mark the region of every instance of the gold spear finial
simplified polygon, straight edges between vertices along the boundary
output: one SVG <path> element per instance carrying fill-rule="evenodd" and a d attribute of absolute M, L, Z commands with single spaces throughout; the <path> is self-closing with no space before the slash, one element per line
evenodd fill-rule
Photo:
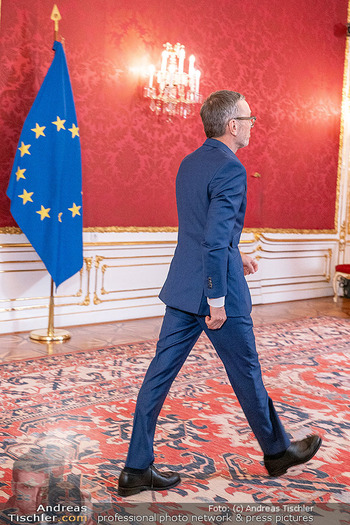
<path fill-rule="evenodd" d="M 54 22 L 54 40 L 57 40 L 58 36 L 59 24 L 59 22 L 62 18 L 56 4 L 55 3 L 51 14 L 51 20 L 55 21 Z"/>

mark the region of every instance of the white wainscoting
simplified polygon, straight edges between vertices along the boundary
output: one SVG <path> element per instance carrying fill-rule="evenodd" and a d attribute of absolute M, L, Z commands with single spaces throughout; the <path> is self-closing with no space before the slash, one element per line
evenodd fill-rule
<path fill-rule="evenodd" d="M 55 327 L 62 327 L 158 316 L 163 315 L 164 307 L 157 296 L 163 283 L 176 245 L 177 232 L 146 232 L 96 233 L 84 232 L 84 267 L 82 271 L 61 285 L 55 298 Z M 259 271 L 248 279 L 254 304 L 271 303 L 332 295 L 332 277 L 338 258 L 339 236 L 326 234 L 243 233 L 240 249 L 258 259 Z M 24 235 L 0 234 L 0 333 L 6 333 L 47 327 L 50 279 L 43 265 Z"/>

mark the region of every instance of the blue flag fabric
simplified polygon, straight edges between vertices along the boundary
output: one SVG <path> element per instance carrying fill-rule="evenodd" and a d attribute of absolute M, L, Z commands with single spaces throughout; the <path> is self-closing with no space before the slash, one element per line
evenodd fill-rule
<path fill-rule="evenodd" d="M 11 200 L 11 213 L 19 226 L 41 258 L 57 287 L 63 282 L 80 270 L 83 264 L 82 233 L 82 186 L 80 138 L 68 69 L 62 44 L 56 41 L 53 46 L 55 56 L 27 118 L 24 123 L 12 169 L 7 195 Z"/>

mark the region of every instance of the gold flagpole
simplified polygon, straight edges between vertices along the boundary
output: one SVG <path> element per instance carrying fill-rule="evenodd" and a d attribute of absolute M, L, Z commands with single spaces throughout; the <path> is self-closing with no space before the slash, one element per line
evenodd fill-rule
<path fill-rule="evenodd" d="M 63 342 L 69 339 L 71 336 L 69 332 L 65 330 L 59 329 L 54 330 L 54 283 L 51 277 L 51 287 L 49 304 L 49 308 L 48 327 L 46 331 L 45 329 L 32 331 L 29 338 L 35 341 L 48 343 L 55 342 Z M 59 21 L 61 20 L 61 16 L 58 9 L 55 3 L 51 14 L 51 18 L 54 22 L 54 40 L 56 41 L 58 38 Z"/>
<path fill-rule="evenodd" d="M 47 330 L 44 329 L 32 331 L 30 334 L 30 339 L 40 342 L 47 342 L 45 343 L 54 342 L 63 342 L 70 339 L 71 335 L 68 331 L 61 329 L 54 329 L 54 283 L 51 277 L 51 288 L 49 305 L 49 309 L 48 326 Z"/>

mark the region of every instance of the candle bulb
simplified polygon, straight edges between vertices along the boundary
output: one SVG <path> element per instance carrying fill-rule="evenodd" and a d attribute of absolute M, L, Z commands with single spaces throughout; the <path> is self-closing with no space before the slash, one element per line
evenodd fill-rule
<path fill-rule="evenodd" d="M 189 75 L 191 78 L 194 72 L 194 68 L 195 56 L 193 55 L 192 54 L 189 58 Z"/>
<path fill-rule="evenodd" d="M 185 56 L 185 52 L 184 48 L 181 48 L 179 54 L 179 73 L 181 74 L 183 73 L 183 69 Z"/>
<path fill-rule="evenodd" d="M 170 86 L 172 86 L 174 81 L 174 75 L 176 68 L 174 64 L 170 64 L 169 69 L 169 75 L 168 82 Z"/>
<path fill-rule="evenodd" d="M 162 53 L 162 57 L 161 72 L 164 73 L 166 72 L 166 68 L 167 62 L 168 54 L 166 50 L 165 49 Z"/>
<path fill-rule="evenodd" d="M 196 94 L 199 94 L 199 90 L 200 78 L 201 74 L 199 70 L 197 70 L 196 73 L 196 81 L 195 90 Z"/>
<path fill-rule="evenodd" d="M 149 68 L 149 88 L 152 88 L 153 86 L 153 78 L 155 71 L 155 67 L 154 65 L 150 65 Z"/>

